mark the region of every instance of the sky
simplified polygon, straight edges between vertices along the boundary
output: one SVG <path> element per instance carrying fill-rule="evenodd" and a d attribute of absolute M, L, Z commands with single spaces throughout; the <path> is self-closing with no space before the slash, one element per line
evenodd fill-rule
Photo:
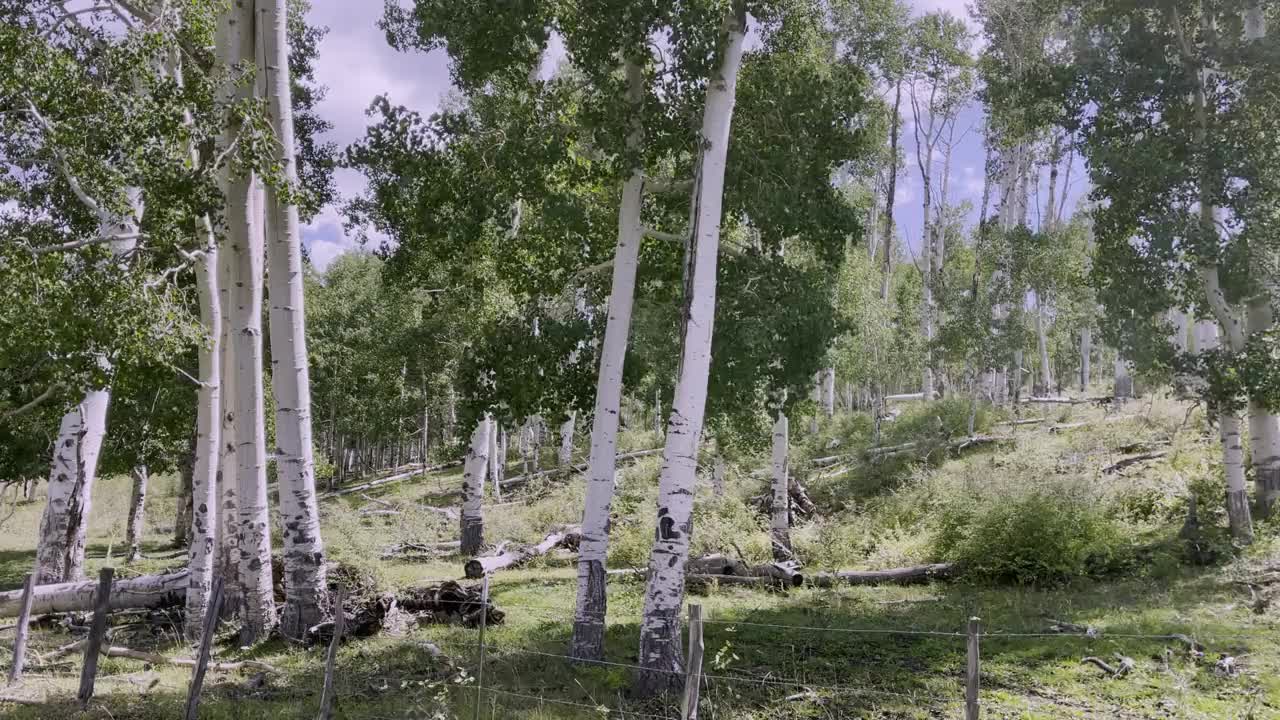
<path fill-rule="evenodd" d="M 314 0 L 309 22 L 330 29 L 320 46 L 315 66 L 317 82 L 328 87 L 328 94 L 317 110 L 335 126 L 326 138 L 343 148 L 362 137 L 368 124 L 365 112 L 374 96 L 385 93 L 393 104 L 403 105 L 427 115 L 437 109 L 450 88 L 448 60 L 443 51 L 402 53 L 392 49 L 376 26 L 384 5 L 380 0 Z M 983 115 L 980 107 L 972 107 L 961 115 L 958 130 L 972 129 L 952 153 L 951 203 L 969 200 L 976 207 L 982 194 L 984 155 L 980 131 Z M 903 141 L 908 160 L 906 171 L 899 177 L 894 219 L 910 247 L 918 247 L 920 231 L 921 180 L 914 160 L 909 113 L 904 116 Z M 304 229 L 303 236 L 313 262 L 322 270 L 338 255 L 356 247 L 345 235 L 339 208 L 329 206 Z M 909 0 L 918 13 L 943 10 L 969 20 L 964 0 Z M 339 168 L 335 181 L 343 197 L 357 196 L 365 186 L 361 174 Z M 1074 172 L 1076 186 L 1082 185 L 1084 172 Z"/>

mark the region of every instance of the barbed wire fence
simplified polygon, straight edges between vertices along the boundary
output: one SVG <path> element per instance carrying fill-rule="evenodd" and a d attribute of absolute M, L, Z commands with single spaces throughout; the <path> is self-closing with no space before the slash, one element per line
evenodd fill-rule
<path fill-rule="evenodd" d="M 639 718 L 643 720 L 710 720 L 722 716 L 707 699 L 699 705 L 697 692 L 691 706 L 687 695 L 690 681 L 700 688 L 730 686 L 794 690 L 783 700 L 832 699 L 845 696 L 896 701 L 957 711 L 955 717 L 978 720 L 982 709 L 982 654 L 997 642 L 1049 639 L 1068 641 L 1100 641 L 1109 639 L 1165 643 L 1177 642 L 1192 656 L 1204 657 L 1206 644 L 1257 640 L 1257 636 L 1214 634 L 1211 639 L 1188 627 L 1188 632 L 1126 633 L 1073 625 L 1053 632 L 985 628 L 980 618 L 972 617 L 957 625 L 963 629 L 945 630 L 902 627 L 859 628 L 702 617 L 703 607 L 691 602 L 685 616 L 659 619 L 683 625 L 687 635 L 685 648 L 701 642 L 704 625 L 726 629 L 753 628 L 799 633 L 918 638 L 956 643 L 957 653 L 963 652 L 964 662 L 957 664 L 954 674 L 964 678 L 949 691 L 904 691 L 807 680 L 771 672 L 765 675 L 716 669 L 706 673 L 700 659 L 679 670 L 644 667 L 636 663 L 607 660 L 582 660 L 559 652 L 485 641 L 483 630 L 474 643 L 458 643 L 460 662 L 474 662 L 473 683 L 455 686 L 474 695 L 475 720 L 482 717 L 483 698 L 505 698 L 524 709 L 554 707 L 580 710 L 606 718 Z M 680 676 L 680 684 L 686 686 L 686 697 L 659 711 L 647 706 L 642 710 L 628 708 L 620 693 L 617 702 L 583 702 L 554 697 L 523 687 L 516 689 L 501 686 L 492 673 L 485 674 L 484 665 L 509 660 L 512 656 L 564 663 L 568 668 L 598 667 L 637 673 L 662 673 Z M 520 610 L 524 615 L 556 623 L 573 624 L 573 610 L 549 605 L 503 603 L 503 609 Z M 643 618 L 639 612 L 609 612 L 612 620 Z M 1120 677 L 1132 670 L 1122 659 L 1109 674 Z M 1221 661 L 1214 668 L 1225 673 L 1234 672 L 1229 662 L 1224 671 Z M 517 711 L 504 705 L 502 712 Z"/>
<path fill-rule="evenodd" d="M 789 691 L 783 700 L 814 700 L 859 697 L 949 709 L 962 707 L 965 720 L 978 720 L 982 706 L 982 653 L 1005 643 L 1049 639 L 1066 642 L 1113 640 L 1135 642 L 1177 643 L 1197 664 L 1207 660 L 1208 644 L 1240 643 L 1239 658 L 1248 653 L 1247 642 L 1259 640 L 1259 635 L 1203 634 L 1197 631 L 1149 633 L 1117 632 L 1053 620 L 1049 631 L 1014 628 L 989 628 L 978 617 L 958 618 L 953 629 L 910 627 L 844 627 L 835 614 L 815 614 L 819 621 L 807 623 L 764 622 L 751 618 L 755 613 L 778 611 L 773 607 L 733 608 L 740 618 L 705 617 L 700 604 L 687 604 L 685 616 L 650 618 L 647 622 L 671 622 L 687 633 L 684 646 L 691 650 L 682 668 L 653 668 L 616 660 L 581 660 L 546 648 L 496 642 L 488 635 L 489 576 L 483 578 L 479 623 L 474 641 L 467 637 L 457 639 L 453 667 L 459 677 L 444 685 L 460 693 L 461 706 L 471 692 L 474 720 L 481 720 L 487 697 L 490 702 L 490 718 L 514 716 L 497 714 L 497 701 L 503 698 L 503 713 L 511 706 L 574 709 L 602 717 L 637 718 L 644 720 L 696 720 L 702 711 L 704 720 L 723 717 L 712 693 L 702 699 L 701 689 L 748 688 Z M 742 629 L 822 636 L 898 637 L 950 644 L 965 658 L 954 669 L 930 674 L 923 683 L 951 676 L 962 677 L 964 683 L 907 690 L 822 681 L 785 674 L 771 666 L 764 674 L 730 670 L 727 663 L 714 662 L 710 672 L 703 668 L 704 626 L 718 630 L 722 640 L 711 656 L 718 659 Z M 560 663 L 575 672 L 587 666 L 636 673 L 655 673 L 675 676 L 671 685 L 684 687 L 685 693 L 677 705 L 649 700 L 642 709 L 628 708 L 620 692 L 616 702 L 599 701 L 584 702 L 551 696 L 537 688 L 503 686 L 500 676 L 485 668 L 515 657 Z M 523 616 L 558 624 L 573 624 L 575 609 L 528 603 L 502 603 L 503 610 L 520 611 Z M 194 718 L 216 621 L 206 623 L 188 697 L 187 718 Z M 342 622 L 336 622 L 326 669 L 324 707 L 333 708 L 336 649 L 343 636 Z M 1116 678 L 1134 671 L 1134 661 L 1116 652 L 1119 659 L 1114 669 L 1099 658 L 1085 658 Z M 1224 653 L 1212 668 L 1218 674 L 1233 675 L 1239 670 L 1238 658 Z M 606 615 L 609 621 L 644 621 L 641 611 L 616 608 Z M 106 627 L 106 602 L 97 602 L 94 615 L 102 621 L 96 634 L 100 641 Z M 110 572 L 104 569 L 104 585 L 95 595 L 102 600 L 110 593 Z M 343 712 L 343 716 L 362 720 L 382 720 L 383 716 Z M 82 703 L 92 694 L 93 669 L 85 670 L 89 691 L 82 690 Z M 97 647 L 86 647 L 86 659 L 97 660 Z M 1169 648 L 1162 653 L 1168 670 Z M 443 604 L 471 602 L 440 599 Z M 20 652 L 15 657 L 20 675 Z M 1045 618 L 1035 620 L 1043 629 Z"/>

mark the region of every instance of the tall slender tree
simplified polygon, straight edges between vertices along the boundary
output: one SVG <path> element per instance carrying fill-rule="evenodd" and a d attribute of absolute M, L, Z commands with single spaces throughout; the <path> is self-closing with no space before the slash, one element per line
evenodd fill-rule
<path fill-rule="evenodd" d="M 290 195 L 299 191 L 291 94 L 288 0 L 257 0 L 257 19 L 265 51 L 265 80 L 267 117 L 276 138 L 274 159 L 282 177 L 267 184 L 265 201 L 267 255 L 269 267 L 270 326 L 272 381 L 276 413 L 274 453 L 280 482 L 279 511 L 284 546 L 285 606 L 281 619 L 281 631 L 286 637 L 299 638 L 323 616 L 326 591 L 325 553 L 321 536 L 315 485 L 315 465 L 313 455 L 310 378 L 306 343 L 302 251 L 297 202 Z"/>

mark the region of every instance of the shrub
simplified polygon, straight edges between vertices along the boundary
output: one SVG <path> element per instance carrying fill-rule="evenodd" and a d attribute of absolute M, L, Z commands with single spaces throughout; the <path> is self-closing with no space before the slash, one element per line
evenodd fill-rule
<path fill-rule="evenodd" d="M 1120 525 L 1108 517 L 1097 505 L 1063 489 L 1039 488 L 1016 494 L 998 494 L 970 501 L 960 499 L 942 508 L 933 548 L 939 556 L 963 565 L 965 575 L 972 578 L 1031 585 L 1051 585 L 1081 577 L 1101 575 L 1116 571 L 1123 565 L 1127 545 Z"/>

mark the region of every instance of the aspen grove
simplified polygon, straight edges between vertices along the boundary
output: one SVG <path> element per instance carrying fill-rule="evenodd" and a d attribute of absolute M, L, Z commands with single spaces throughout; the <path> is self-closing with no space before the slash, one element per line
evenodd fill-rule
<path fill-rule="evenodd" d="M 770 717 L 1061 717 L 1269 717 L 1280 710 L 1280 172 L 1280 3 L 1268 0 L 491 0 L 0 0 L 0 603 L 4 717 L 121 717 L 217 717 Z"/>

